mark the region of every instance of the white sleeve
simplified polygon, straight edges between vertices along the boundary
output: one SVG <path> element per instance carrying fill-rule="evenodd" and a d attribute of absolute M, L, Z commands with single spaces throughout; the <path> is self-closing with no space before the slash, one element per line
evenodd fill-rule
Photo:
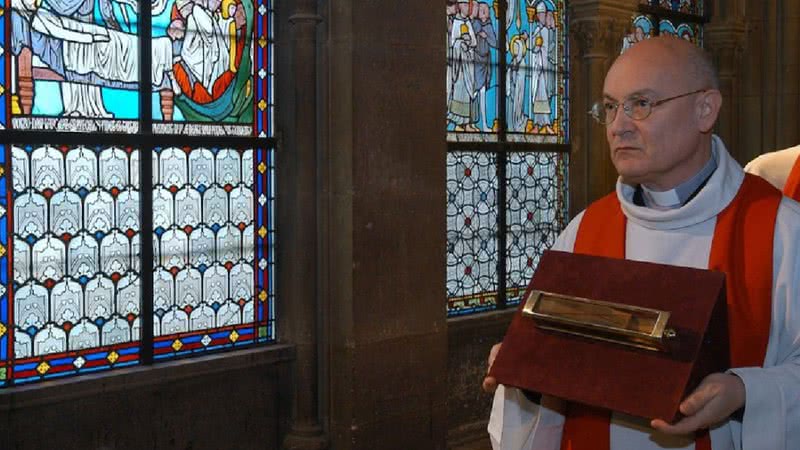
<path fill-rule="evenodd" d="M 551 397 L 543 396 L 540 404 L 532 402 L 525 397 L 521 390 L 500 385 L 495 392 L 488 428 L 493 450 L 559 450 L 560 446 L 564 420 L 563 410 L 564 404 L 559 400 Z"/>
<path fill-rule="evenodd" d="M 548 396 L 543 396 L 540 404 L 532 403 L 519 389 L 500 385 L 495 392 L 489 422 L 487 429 L 494 450 L 559 450 L 564 421 L 563 410 L 564 405 L 562 401 Z M 568 225 L 555 241 L 551 249 L 572 252 L 579 225 L 583 215 L 582 211 Z"/>
<path fill-rule="evenodd" d="M 746 393 L 745 412 L 741 427 L 731 427 L 734 441 L 744 449 L 785 449 L 794 448 L 800 440 L 800 205 L 788 198 L 783 198 L 776 222 L 773 256 L 774 260 L 772 303 L 772 317 L 768 347 L 763 367 L 747 367 L 730 369 L 744 381 Z"/>

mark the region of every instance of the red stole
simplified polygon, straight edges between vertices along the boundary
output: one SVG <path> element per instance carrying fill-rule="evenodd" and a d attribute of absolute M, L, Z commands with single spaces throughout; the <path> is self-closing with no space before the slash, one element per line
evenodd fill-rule
<path fill-rule="evenodd" d="M 708 268 L 725 272 L 732 367 L 762 366 L 768 342 L 771 316 L 773 257 L 772 253 L 776 215 L 782 197 L 778 191 L 761 178 L 747 174 L 743 183 L 733 201 L 718 215 L 711 247 Z M 625 258 L 625 240 L 626 220 L 615 192 L 589 205 L 581 221 L 573 252 L 594 255 L 621 258 Z M 569 404 L 562 440 L 561 450 L 608 450 L 610 446 L 610 414 L 606 411 L 578 404 Z M 711 450 L 710 439 L 706 430 L 697 436 L 696 450 Z"/>
<path fill-rule="evenodd" d="M 785 183 L 783 191 L 784 195 L 794 199 L 800 202 L 800 155 L 796 160 L 790 173 Z"/>

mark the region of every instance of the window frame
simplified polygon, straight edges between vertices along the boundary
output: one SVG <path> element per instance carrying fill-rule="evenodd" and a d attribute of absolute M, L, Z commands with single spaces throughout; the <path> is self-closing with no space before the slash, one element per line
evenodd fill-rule
<path fill-rule="evenodd" d="M 497 141 L 466 141 L 462 142 L 447 140 L 447 154 L 470 152 L 494 155 L 496 164 L 497 192 L 497 291 L 495 307 L 486 311 L 481 311 L 452 314 L 448 308 L 447 313 L 448 319 L 472 316 L 484 313 L 508 309 L 507 268 L 507 237 L 508 229 L 506 204 L 507 200 L 507 172 L 508 154 L 517 152 L 534 153 L 554 153 L 571 154 L 570 131 L 566 135 L 566 143 L 543 143 L 512 141 L 507 140 L 507 116 L 506 73 L 508 65 L 506 61 L 507 30 L 502 18 L 506 17 L 508 6 L 508 0 L 495 0 L 498 4 L 498 22 L 497 41 L 498 63 L 497 68 L 498 88 L 498 111 L 497 120 L 500 125 L 496 133 L 490 133 L 497 136 Z M 567 102 L 565 109 L 569 123 L 570 102 L 569 97 L 569 61 L 570 57 L 569 42 L 569 20 L 565 17 L 564 22 L 564 42 L 566 67 L 563 73 L 565 88 L 564 97 Z M 567 0 L 565 0 L 563 15 L 567 14 Z M 567 193 L 569 190 L 569 181 L 566 179 Z"/>
<path fill-rule="evenodd" d="M 8 127 L 0 129 L 0 144 L 4 145 L 7 158 L 4 166 L 7 189 L 11 189 L 12 169 L 11 149 L 13 145 L 85 146 L 92 149 L 101 146 L 135 147 L 139 152 L 140 262 L 140 314 L 139 358 L 133 368 L 167 364 L 173 361 L 260 347 L 278 342 L 276 334 L 266 340 L 258 338 L 257 322 L 253 324 L 256 335 L 252 342 L 234 347 L 208 350 L 198 353 L 189 353 L 158 360 L 154 358 L 154 308 L 152 300 L 154 291 L 153 280 L 154 266 L 153 243 L 153 176 L 152 165 L 154 149 L 158 147 L 216 147 L 240 150 L 251 149 L 255 153 L 262 149 L 272 153 L 272 161 L 276 160 L 281 147 L 274 130 L 278 100 L 276 66 L 271 67 L 273 136 L 258 137 L 256 127 L 257 118 L 253 118 L 253 132 L 251 136 L 220 135 L 153 134 L 152 90 L 150 81 L 152 64 L 152 11 L 150 2 L 139 1 L 137 30 L 138 34 L 139 86 L 137 93 L 139 112 L 137 133 L 113 133 L 100 131 L 91 133 L 65 131 L 14 129 L 11 124 L 10 90 L 5 93 L 9 98 L 6 109 Z M 271 14 L 268 45 L 271 53 L 267 66 L 277 61 L 277 34 L 272 27 L 279 8 L 276 1 L 271 0 L 267 14 Z M 40 384 L 46 378 L 18 383 L 12 376 L 0 381 L 0 393 L 14 387 Z M 6 27 L 6 41 L 3 49 L 10 58 L 8 35 L 11 31 L 11 8 L 0 18 Z M 258 46 L 254 24 L 252 45 L 253 59 L 252 76 L 257 76 L 256 65 Z M 13 262 L 13 233 L 8 235 L 8 272 Z M 92 372 L 59 377 L 65 380 L 79 380 Z M 252 0 L 254 23 L 259 19 L 258 0 Z M 12 350 L 7 359 L 8 367 L 13 367 L 15 358 Z M 275 220 L 277 198 L 273 197 L 271 216 Z M 112 365 L 99 373 L 119 372 L 125 368 L 115 369 Z M 13 294 L 13 276 L 9 276 L 8 291 Z M 274 318 L 272 327 L 274 331 L 276 318 L 273 301 L 270 313 Z M 253 301 L 257 301 L 257 284 L 253 283 Z M 255 259 L 258 239 L 254 236 L 253 242 Z M 278 169 L 273 166 L 273 186 Z M 255 179 L 253 201 L 257 202 Z M 277 300 L 277 291 L 273 285 L 272 294 Z M 14 302 L 10 294 L 7 302 Z M 9 318 L 9 329 L 14 322 Z M 10 201 L 8 208 L 13 209 Z M 276 235 L 274 227 L 271 232 Z"/>

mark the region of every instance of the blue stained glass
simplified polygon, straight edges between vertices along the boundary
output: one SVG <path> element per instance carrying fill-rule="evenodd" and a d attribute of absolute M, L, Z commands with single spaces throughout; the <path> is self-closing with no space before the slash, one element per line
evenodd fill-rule
<path fill-rule="evenodd" d="M 496 304 L 498 279 L 497 270 L 497 254 L 498 212 L 497 199 L 498 185 L 496 160 L 493 154 L 462 152 L 452 152 L 447 154 L 447 192 L 455 201 L 447 201 L 447 271 L 446 283 L 449 315 L 459 315 L 494 309 Z"/>
<path fill-rule="evenodd" d="M 136 192 L 137 186 L 129 184 L 130 175 L 139 169 L 129 152 L 115 148 L 103 148 L 28 146 L 14 149 L 16 168 L 21 174 L 30 170 L 33 176 L 19 178 L 13 206 L 16 220 L 13 224 L 15 236 L 14 258 L 20 257 L 20 273 L 14 293 L 15 329 L 14 357 L 17 362 L 14 371 L 15 382 L 25 382 L 74 374 L 98 347 L 108 356 L 108 348 L 135 347 L 139 332 L 119 316 L 136 317 L 139 309 L 139 294 L 136 257 L 130 254 L 131 239 L 120 232 L 113 213 L 113 192 L 121 186 L 129 192 Z M 70 188 L 79 184 L 88 186 L 83 197 L 76 194 Z M 35 373 L 26 372 L 28 363 L 36 365 Z M 109 267 L 113 269 L 114 283 L 107 276 Z M 102 256 L 103 266 L 98 265 L 98 256 Z M 49 302 L 56 306 L 42 307 Z M 105 368 L 114 366 L 110 360 Z M 110 299 L 116 297 L 116 307 Z M 135 359 L 124 364 L 136 364 Z"/>
<path fill-rule="evenodd" d="M 162 170 L 153 173 L 153 185 L 158 189 L 165 184 L 176 184 L 181 187 L 174 191 L 161 190 L 161 195 L 170 196 L 164 205 L 169 222 L 159 231 L 158 254 L 155 270 L 175 288 L 164 292 L 166 305 L 154 317 L 154 352 L 159 359 L 206 351 L 216 347 L 209 336 L 221 328 L 233 327 L 238 330 L 242 324 L 253 320 L 249 312 L 254 308 L 255 253 L 254 238 L 254 184 L 251 176 L 241 176 L 244 169 L 253 170 L 253 151 L 216 148 L 197 148 L 187 151 L 172 148 L 155 150 L 154 156 Z M 233 336 L 230 345 L 243 343 L 244 337 Z M 185 233 L 186 226 L 195 231 Z M 208 188 L 200 192 L 198 185 Z"/>
<path fill-rule="evenodd" d="M 506 174 L 506 222 L 507 226 L 506 253 L 506 274 L 507 304 L 511 305 L 519 303 L 543 252 L 551 247 L 567 223 L 568 217 L 567 173 L 568 159 L 566 154 L 554 153 L 514 153 L 508 155 Z"/>
<path fill-rule="evenodd" d="M 160 80 L 152 80 L 158 95 L 153 101 L 154 132 L 161 134 L 255 135 L 259 116 L 263 110 L 258 95 L 259 74 L 267 63 L 261 61 L 259 53 L 273 37 L 266 36 L 259 25 L 261 13 L 250 0 L 227 0 L 217 3 L 212 11 L 205 5 L 185 16 L 182 8 L 167 8 L 154 17 L 154 42 L 172 43 L 169 49 L 163 49 L 170 61 L 175 60 Z M 188 38 L 196 34 L 206 36 L 200 45 L 198 40 Z M 154 62 L 160 50 L 154 45 Z M 202 20 L 193 18 L 200 15 Z"/>

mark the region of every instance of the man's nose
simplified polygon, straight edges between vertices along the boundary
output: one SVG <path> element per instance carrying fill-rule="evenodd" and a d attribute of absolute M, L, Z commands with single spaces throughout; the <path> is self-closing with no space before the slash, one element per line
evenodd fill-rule
<path fill-rule="evenodd" d="M 614 136 L 620 136 L 633 130 L 634 128 L 633 119 L 628 116 L 625 112 L 622 104 L 617 108 L 617 112 L 613 120 L 607 124 L 608 131 Z"/>

